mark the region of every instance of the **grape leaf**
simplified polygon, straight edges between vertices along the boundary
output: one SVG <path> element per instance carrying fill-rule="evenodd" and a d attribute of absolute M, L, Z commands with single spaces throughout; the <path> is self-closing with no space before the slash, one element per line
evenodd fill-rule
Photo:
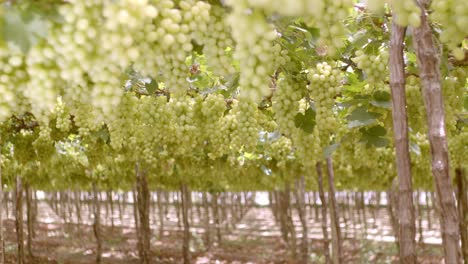
<path fill-rule="evenodd" d="M 340 143 L 337 143 L 330 145 L 325 148 L 323 152 L 324 157 L 327 158 L 331 156 L 337 149 L 340 145 Z"/>
<path fill-rule="evenodd" d="M 348 127 L 351 128 L 369 125 L 370 124 L 372 124 L 377 121 L 375 119 L 379 117 L 381 114 L 373 112 L 369 112 L 366 108 L 367 107 L 360 107 L 358 108 L 357 108 L 349 115 L 345 118 L 349 121 L 348 123 Z"/>
<path fill-rule="evenodd" d="M 3 38 L 11 45 L 19 47 L 23 53 L 27 53 L 32 46 L 36 44 L 39 40 L 47 35 L 48 25 L 45 17 L 31 12 L 33 11 L 28 9 L 23 10 L 13 7 L 7 7 L 4 17 L 3 26 L 1 30 Z"/>
<path fill-rule="evenodd" d="M 362 134 L 361 141 L 367 143 L 367 145 L 371 145 L 377 147 L 384 147 L 388 145 L 389 141 L 388 139 L 384 137 L 387 133 L 386 129 L 383 127 L 379 125 L 375 126 L 373 126 L 369 128 L 361 128 L 360 130 Z"/>
<path fill-rule="evenodd" d="M 299 113 L 295 116 L 294 121 L 296 127 L 301 129 L 305 132 L 308 133 L 312 133 L 314 128 L 316 124 L 316 120 L 315 119 L 316 113 L 312 108 L 308 108 L 305 112 L 304 114 L 300 113 Z"/>

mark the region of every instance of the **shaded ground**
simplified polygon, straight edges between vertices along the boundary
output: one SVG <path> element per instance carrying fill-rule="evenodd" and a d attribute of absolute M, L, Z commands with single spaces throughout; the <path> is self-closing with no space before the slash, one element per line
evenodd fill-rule
<path fill-rule="evenodd" d="M 295 263 L 289 260 L 286 245 L 282 242 L 279 228 L 275 222 L 270 209 L 266 207 L 254 207 L 246 214 L 242 220 L 229 230 L 222 229 L 223 242 L 220 246 L 215 243 L 208 251 L 204 248 L 202 240 L 203 232 L 200 221 L 195 216 L 191 229 L 193 237 L 191 246 L 193 263 L 201 264 L 214 263 Z M 40 201 L 39 206 L 38 222 L 35 227 L 36 236 L 33 241 L 33 249 L 34 259 L 29 259 L 28 263 L 67 263 L 74 264 L 95 263 L 95 243 L 91 224 L 92 220 L 87 210 L 83 210 L 82 216 L 86 224 L 78 225 L 74 223 L 64 224 L 63 219 L 56 214 L 46 202 Z M 372 217 L 368 216 L 368 229 L 367 234 L 362 233 L 363 226 L 348 219 L 346 227 L 342 224 L 346 239 L 344 244 L 346 263 L 397 263 L 397 250 L 394 242 L 386 242 L 392 238 L 390 225 L 384 209 L 376 211 L 376 223 Z M 133 210 L 130 205 L 126 207 L 121 223 L 120 215 L 114 213 L 115 228 L 110 227 L 110 220 L 105 218 L 104 207 L 102 212 L 103 222 L 102 232 L 104 240 L 103 257 L 103 263 L 129 264 L 138 263 L 138 254 L 136 250 L 136 237 L 133 220 Z M 154 263 L 181 263 L 181 250 L 182 232 L 178 226 L 175 209 L 171 208 L 166 218 L 164 237 L 159 238 L 153 235 L 152 246 L 152 259 Z M 323 263 L 323 247 L 320 223 L 311 209 L 308 213 L 310 228 L 310 255 L 311 263 Z M 418 263 L 441 263 L 441 250 L 440 245 L 426 244 L 420 245 Z M 6 238 L 7 263 L 15 263 L 16 246 L 15 241 L 14 222 L 11 218 L 4 223 Z M 437 225 L 433 225 L 430 230 L 426 222 L 424 229 L 425 242 L 437 242 Z M 301 231 L 298 219 L 294 215 L 294 222 L 296 227 L 299 243 Z M 151 217 L 152 227 L 156 233 L 158 225 L 155 217 Z M 212 229 L 213 241 L 216 233 Z"/>

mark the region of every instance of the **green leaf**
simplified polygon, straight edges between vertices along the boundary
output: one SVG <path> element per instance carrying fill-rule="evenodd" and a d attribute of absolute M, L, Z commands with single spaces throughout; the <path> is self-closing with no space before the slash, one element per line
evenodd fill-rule
<path fill-rule="evenodd" d="M 392 106 L 391 101 L 391 94 L 385 91 L 375 91 L 373 95 L 374 100 L 370 101 L 371 104 L 378 107 L 389 109 L 391 109 Z"/>
<path fill-rule="evenodd" d="M 145 84 L 145 87 L 148 93 L 149 94 L 151 95 L 155 93 L 155 92 L 159 87 L 158 81 L 157 83 L 153 78 L 152 79 L 151 77 L 149 82 Z"/>
<path fill-rule="evenodd" d="M 372 41 L 363 46 L 364 50 L 364 52 L 369 55 L 377 55 L 379 52 L 379 47 L 381 46 L 381 42 L 377 41 Z"/>
<path fill-rule="evenodd" d="M 3 27 L 1 29 L 3 37 L 9 44 L 19 47 L 23 53 L 27 53 L 30 48 L 47 35 L 48 29 L 47 17 L 40 12 L 36 13 L 36 9 L 30 8 L 25 9 L 25 10 L 14 7 L 8 7 L 5 11 Z"/>
<path fill-rule="evenodd" d="M 330 145 L 325 148 L 323 152 L 324 157 L 327 158 L 331 156 L 337 149 L 340 145 L 342 143 L 337 143 Z"/>
<path fill-rule="evenodd" d="M 384 147 L 388 145 L 389 141 L 388 139 L 384 137 L 387 133 L 386 129 L 383 127 L 379 125 L 375 126 L 373 126 L 369 128 L 361 128 L 360 130 L 362 134 L 361 141 L 367 143 L 367 145 L 371 145 L 377 147 Z"/>
<path fill-rule="evenodd" d="M 315 119 L 316 113 L 312 108 L 308 108 L 305 112 L 304 114 L 300 113 L 299 113 L 295 116 L 294 121 L 296 127 L 301 129 L 305 132 L 310 134 L 311 133 L 312 133 L 314 128 L 316 124 L 316 120 Z"/>
<path fill-rule="evenodd" d="M 468 110 L 468 95 L 467 93 L 464 97 L 464 106 L 465 110 Z"/>
<path fill-rule="evenodd" d="M 375 126 L 374 126 L 366 130 L 366 133 L 370 135 L 377 136 L 385 136 L 387 133 L 386 129 L 383 127 L 379 125 Z"/>
<path fill-rule="evenodd" d="M 372 100 L 371 102 L 370 100 L 370 104 L 374 105 L 374 106 L 387 109 L 391 109 L 392 105 L 390 101 L 376 101 Z"/>
<path fill-rule="evenodd" d="M 370 112 L 365 108 L 367 107 L 360 107 L 358 108 L 357 108 L 349 115 L 345 118 L 349 121 L 348 123 L 348 127 L 351 128 L 363 126 L 365 126 L 373 123 L 377 120 L 374 120 L 380 116 L 380 113 Z"/>
<path fill-rule="evenodd" d="M 5 40 L 10 43 L 19 47 L 23 52 L 27 52 L 31 45 L 29 38 L 29 35 L 27 25 L 23 21 L 20 12 L 15 8 L 9 7 L 11 8 L 7 8 L 4 17 L 4 23 L 2 31 Z"/>

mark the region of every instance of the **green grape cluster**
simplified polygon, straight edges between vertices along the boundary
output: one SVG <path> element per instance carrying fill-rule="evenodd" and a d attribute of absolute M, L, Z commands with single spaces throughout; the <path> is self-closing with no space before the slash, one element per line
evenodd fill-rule
<path fill-rule="evenodd" d="M 137 109 L 138 103 L 138 99 L 131 93 L 125 93 L 122 98 L 118 106 L 115 110 L 113 117 L 106 123 L 109 131 L 110 137 L 110 144 L 113 149 L 118 150 L 122 149 L 128 142 L 133 135 L 135 126 L 133 125 L 135 121 L 135 117 L 134 116 Z"/>
<path fill-rule="evenodd" d="M 431 179 L 431 167 L 430 146 L 429 141 L 427 137 L 427 133 L 425 131 L 421 133 L 410 133 L 410 141 L 412 146 L 417 146 L 417 148 L 415 147 L 410 148 L 411 166 L 412 175 L 415 188 L 424 188 L 431 187 L 432 180 Z"/>
<path fill-rule="evenodd" d="M 456 68 L 451 71 L 448 74 L 445 78 L 442 83 L 443 89 L 444 109 L 446 125 L 447 131 L 450 133 L 456 129 L 457 121 L 457 115 L 463 112 L 464 95 L 468 93 L 467 79 L 468 75 L 467 73 L 467 69 L 461 68 Z"/>
<path fill-rule="evenodd" d="M 385 5 L 387 1 L 388 0 L 367 0 L 367 7 L 372 13 L 379 14 L 384 14 L 385 10 Z"/>
<path fill-rule="evenodd" d="M 448 137 L 449 148 L 451 161 L 453 165 L 452 167 L 455 168 L 463 167 L 467 170 L 466 158 L 468 155 L 468 127 L 464 126 L 457 134 L 454 134 L 450 137 Z"/>
<path fill-rule="evenodd" d="M 45 161 L 49 159 L 56 151 L 53 140 L 52 140 L 50 134 L 51 136 L 52 129 L 45 125 L 40 127 L 39 135 L 38 136 L 34 141 L 32 144 L 37 155 L 40 161 Z"/>
<path fill-rule="evenodd" d="M 388 66 L 389 54 L 386 49 L 381 49 L 377 55 L 367 55 L 364 51 L 360 50 L 356 51 L 355 56 L 352 61 L 356 63 L 358 68 L 362 70 L 365 75 L 366 79 L 369 83 L 379 83 L 387 81 L 389 76 L 388 71 Z"/>
<path fill-rule="evenodd" d="M 441 24 L 443 28 L 440 33 L 440 40 L 447 45 L 457 60 L 463 60 L 467 51 L 466 47 L 464 48 L 460 45 L 466 38 L 468 34 L 468 2 L 463 0 L 435 0 L 430 2 L 433 10 L 431 17 L 433 20 Z"/>
<path fill-rule="evenodd" d="M 70 118 L 69 110 L 66 104 L 63 102 L 61 97 L 58 97 L 56 103 L 54 110 L 54 114 L 56 119 L 56 128 L 60 130 L 65 132 L 70 130 L 71 126 L 71 122 Z"/>
<path fill-rule="evenodd" d="M 197 144 L 197 135 L 198 129 L 194 115 L 194 99 L 185 97 L 181 97 L 179 98 L 172 98 L 169 102 L 168 109 L 171 113 L 174 119 L 173 121 L 174 131 L 174 137 L 176 141 L 172 148 L 171 153 L 182 156 L 185 154 L 190 153 L 190 151 L 196 148 Z"/>
<path fill-rule="evenodd" d="M 137 113 L 133 121 L 134 125 L 134 132 L 131 136 L 130 143 L 135 144 L 131 147 L 134 149 L 134 155 L 139 158 L 137 160 L 145 162 L 145 167 L 151 167 L 156 165 L 158 158 L 158 144 L 163 144 L 163 142 L 156 141 L 157 134 L 163 133 L 165 132 L 159 130 L 157 117 L 156 113 L 160 108 L 159 102 L 157 98 L 149 96 L 143 96 L 138 99 L 138 103 L 136 111 Z M 162 103 L 166 104 L 166 100 Z"/>
<path fill-rule="evenodd" d="M 226 154 L 237 154 L 241 147 L 241 146 L 236 138 L 236 144 L 232 144 L 234 138 L 234 134 L 237 128 L 237 124 L 236 117 L 232 109 L 220 119 L 219 124 L 219 129 L 215 133 L 211 139 L 213 144 L 219 146 L 217 149 L 213 149 L 213 153 L 208 156 L 211 158 L 220 157 Z M 236 160 L 233 155 L 229 155 L 229 160 L 230 164 L 234 164 Z M 233 102 L 233 106 L 237 106 L 238 102 L 237 100 Z"/>
<path fill-rule="evenodd" d="M 270 89 L 269 85 L 271 77 L 275 70 L 272 63 L 271 63 L 280 52 L 281 48 L 274 45 L 273 41 L 277 38 L 277 34 L 273 26 L 267 22 L 265 15 L 258 10 L 250 9 L 245 0 L 231 0 L 227 2 L 234 8 L 227 20 L 231 26 L 233 39 L 237 42 L 234 53 L 234 59 L 239 61 L 240 75 L 240 80 L 239 82 L 241 89 L 240 97 L 247 98 L 255 102 L 259 102 L 263 96 L 270 94 Z"/>
<path fill-rule="evenodd" d="M 292 2 L 287 0 L 267 1 L 269 0 L 248 0 L 248 4 L 252 7 L 264 10 L 269 13 L 274 14 L 279 14 L 285 16 L 299 16 L 318 15 L 322 15 L 317 12 L 317 9 L 323 8 L 324 4 L 322 0 L 297 0 Z"/>
<path fill-rule="evenodd" d="M 153 26 L 147 29 L 152 31 L 147 33 L 149 39 L 143 45 L 141 49 L 144 53 L 149 48 L 148 56 L 135 64 L 135 69 L 145 74 L 161 71 L 164 84 L 174 93 L 178 95 L 182 95 L 187 91 L 188 87 L 187 77 L 189 76 L 189 68 L 186 64 L 186 60 L 193 50 L 193 46 L 192 41 L 203 45 L 203 37 L 207 29 L 210 18 L 210 10 L 211 6 L 206 2 L 189 0 L 180 1 L 176 7 L 173 1 L 164 0 L 157 3 L 156 6 L 159 12 L 158 19 Z"/>
<path fill-rule="evenodd" d="M 394 13 L 396 14 L 394 18 L 396 23 L 401 26 L 407 26 L 409 25 L 413 27 L 419 27 L 421 23 L 420 14 L 421 16 L 421 10 L 417 4 L 415 0 L 399 1 L 401 0 L 389 0 L 393 8 Z"/>
<path fill-rule="evenodd" d="M 12 113 L 24 113 L 27 109 L 26 99 L 22 92 L 27 90 L 27 84 L 28 76 L 25 68 L 24 57 L 20 50 L 12 49 L 0 45 L 0 67 L 2 70 L 0 73 L 0 122 L 5 121 Z"/>
<path fill-rule="evenodd" d="M 292 143 L 290 138 L 283 136 L 280 137 L 280 138 L 266 145 L 265 151 L 270 158 L 276 161 L 275 165 L 277 166 L 275 167 L 282 169 L 286 169 L 287 162 L 293 158 L 292 154 Z"/>
<path fill-rule="evenodd" d="M 232 55 L 230 49 L 234 46 L 234 42 L 231 36 L 231 30 L 225 19 L 226 13 L 221 7 L 213 6 L 211 10 L 210 20 L 207 26 L 207 30 L 203 40 L 204 45 L 203 48 L 203 54 L 205 55 L 208 67 L 215 75 L 224 76 L 235 73 L 236 70 L 232 64 Z"/>
<path fill-rule="evenodd" d="M 105 54 L 108 55 L 109 59 L 122 68 L 128 67 L 133 62 L 139 59 L 142 52 L 139 48 L 138 43 L 144 40 L 144 35 L 146 27 L 158 16 L 159 12 L 155 6 L 149 4 L 147 0 L 131 1 L 133 0 L 122 0 L 109 3 L 103 8 L 102 13 L 104 20 L 103 28 L 100 33 L 102 40 L 102 48 Z"/>
<path fill-rule="evenodd" d="M 295 117 L 298 113 L 299 109 L 299 101 L 304 95 L 305 86 L 303 86 L 299 83 L 293 80 L 289 79 L 281 79 L 278 83 L 276 90 L 272 98 L 272 108 L 274 112 L 275 119 L 278 125 L 279 131 L 286 136 L 290 136 L 296 128 L 294 121 Z"/>
<path fill-rule="evenodd" d="M 263 128 L 264 130 L 268 132 L 272 132 L 278 130 L 278 126 L 276 122 L 274 117 L 274 113 L 270 113 L 272 112 L 271 109 L 269 109 L 267 110 L 259 111 L 258 114 L 258 122 L 259 126 Z"/>
<path fill-rule="evenodd" d="M 87 137 L 91 131 L 95 131 L 102 127 L 103 123 L 102 121 L 98 121 L 94 108 L 91 104 L 87 103 L 80 103 L 75 104 L 73 109 L 70 109 L 70 114 L 74 116 L 73 120 L 76 125 L 78 129 L 79 134 L 83 137 Z"/>
<path fill-rule="evenodd" d="M 231 146 L 234 151 L 238 151 L 242 149 L 245 152 L 254 152 L 257 145 L 258 138 L 259 132 L 259 128 L 257 119 L 258 113 L 257 104 L 251 101 L 247 100 L 241 100 L 234 103 L 231 111 L 234 118 L 235 129 L 232 133 Z"/>
<path fill-rule="evenodd" d="M 327 62 L 317 63 L 316 67 L 310 70 L 307 76 L 310 81 L 309 89 L 311 97 L 315 101 L 316 115 L 316 121 L 319 125 L 323 144 L 328 144 L 330 134 L 334 132 L 338 126 L 333 109 L 335 103 L 334 98 L 340 93 L 342 88 L 343 74 L 336 63 L 330 65 Z"/>
<path fill-rule="evenodd" d="M 102 24 L 102 17 L 103 1 L 97 0 L 84 2 L 76 1 L 72 4 L 64 5 L 60 5 L 59 12 L 64 19 L 64 23 L 60 23 L 53 24 L 49 33 L 48 41 L 55 53 L 51 56 L 56 62 L 60 69 L 60 77 L 66 81 L 76 85 L 83 85 L 88 84 L 84 74 L 90 71 L 96 61 L 97 47 L 103 44 L 99 42 L 100 25 Z"/>
<path fill-rule="evenodd" d="M 321 145 L 320 134 L 318 126 L 315 126 L 312 133 L 309 134 L 299 129 L 294 131 L 291 137 L 294 145 L 295 155 L 303 166 L 308 170 L 314 170 L 316 162 L 322 159 L 323 154 Z"/>
<path fill-rule="evenodd" d="M 27 71 L 29 76 L 29 86 L 25 93 L 31 103 L 33 112 L 37 118 L 43 121 L 47 120 L 48 116 L 52 111 L 57 100 L 57 96 L 64 89 L 64 83 L 61 79 L 60 74 L 60 69 L 55 61 L 56 54 L 53 48 L 46 41 L 33 47 L 26 58 Z"/>
<path fill-rule="evenodd" d="M 411 75 L 411 76 L 407 77 L 406 82 L 406 94 L 408 122 L 411 129 L 416 132 L 422 132 L 426 131 L 426 122 L 425 109 L 423 99 L 421 92 L 421 86 L 419 78 Z"/>
<path fill-rule="evenodd" d="M 197 133 L 196 137 L 197 141 L 198 149 L 202 151 L 199 156 L 199 158 L 203 158 L 207 156 L 211 159 L 215 159 L 225 153 L 224 148 L 222 144 L 225 134 L 220 128 L 223 116 L 226 109 L 226 104 L 223 96 L 219 94 L 210 94 L 205 97 L 199 96 L 195 97 L 194 110 L 195 123 L 197 126 Z"/>
<path fill-rule="evenodd" d="M 349 15 L 349 13 L 353 6 L 354 2 L 351 0 L 327 0 L 323 1 L 315 1 L 317 2 L 313 9 L 313 16 L 307 21 L 307 25 L 316 27 L 320 29 L 319 48 L 325 51 L 318 53 L 328 54 L 333 56 L 336 55 L 337 51 L 346 45 L 343 40 L 346 34 L 346 30 L 344 21 Z"/>

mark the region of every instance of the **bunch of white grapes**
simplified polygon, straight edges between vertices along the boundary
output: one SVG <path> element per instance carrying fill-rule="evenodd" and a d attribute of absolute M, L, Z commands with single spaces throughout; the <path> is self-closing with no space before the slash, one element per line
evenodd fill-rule
<path fill-rule="evenodd" d="M 294 121 L 295 117 L 298 113 L 299 109 L 299 100 L 303 97 L 305 88 L 301 86 L 301 84 L 293 80 L 289 79 L 281 79 L 278 83 L 276 90 L 272 98 L 272 106 L 277 124 L 278 124 L 279 131 L 285 135 L 290 136 L 296 128 Z"/>
<path fill-rule="evenodd" d="M 120 101 L 119 105 L 114 111 L 113 117 L 108 120 L 107 125 L 109 131 L 110 137 L 110 144 L 115 150 L 119 150 L 126 146 L 129 142 L 127 141 L 133 136 L 135 127 L 135 113 L 137 109 L 138 105 L 138 99 L 131 93 L 125 93 Z"/>
<path fill-rule="evenodd" d="M 236 43 L 234 54 L 234 59 L 239 61 L 241 96 L 243 98 L 248 98 L 255 102 L 259 102 L 263 96 L 270 95 L 270 89 L 269 85 L 271 77 L 275 70 L 271 62 L 279 55 L 278 49 L 274 48 L 273 41 L 277 38 L 277 34 L 273 26 L 267 22 L 265 15 L 260 11 L 255 9 L 249 8 L 245 0 L 232 0 L 227 3 L 232 6 L 233 10 L 228 19 L 229 24 L 231 25 L 232 35 Z"/>
<path fill-rule="evenodd" d="M 63 102 L 61 97 L 57 97 L 57 99 L 55 107 L 53 112 L 56 119 L 56 128 L 60 130 L 65 132 L 70 130 L 71 126 L 71 122 L 69 110 L 67 105 Z"/>
<path fill-rule="evenodd" d="M 13 49 L 0 45 L 0 67 L 3 71 L 0 71 L 0 123 L 10 117 L 11 114 L 19 112 L 20 113 L 24 112 L 27 108 L 26 101 L 22 93 L 27 90 L 28 75 L 25 68 L 24 57 L 20 50 Z"/>
<path fill-rule="evenodd" d="M 259 134 L 259 128 L 257 120 L 258 113 L 257 104 L 251 101 L 247 100 L 241 100 L 235 103 L 234 103 L 231 111 L 234 118 L 235 129 L 232 133 L 231 146 L 235 152 L 242 150 L 245 152 L 254 152 L 257 145 Z"/>
<path fill-rule="evenodd" d="M 205 55 L 207 64 L 209 68 L 215 75 L 224 76 L 235 73 L 236 70 L 232 63 L 232 53 L 230 49 L 234 46 L 234 42 L 231 36 L 231 30 L 225 19 L 227 14 L 222 7 L 212 6 L 211 11 L 210 20 L 207 26 L 207 30 L 203 40 L 203 54 Z"/>
<path fill-rule="evenodd" d="M 466 69 L 462 68 L 455 68 L 446 76 L 442 83 L 443 87 L 444 109 L 446 120 L 446 126 L 449 133 L 457 128 L 456 127 L 458 117 L 456 116 L 463 112 L 464 95 L 468 94 L 467 79 L 468 75 Z"/>
<path fill-rule="evenodd" d="M 340 93 L 342 88 L 343 74 L 339 68 L 337 63 L 329 64 L 327 62 L 317 63 L 315 68 L 309 70 L 309 72 L 307 76 L 310 82 L 309 87 L 310 94 L 315 103 L 316 113 L 316 122 L 320 128 L 321 137 L 324 145 L 330 143 L 326 139 L 337 129 L 338 125 L 333 109 L 335 102 L 334 98 Z"/>
<path fill-rule="evenodd" d="M 346 45 L 343 40 L 346 34 L 346 30 L 344 21 L 349 15 L 350 9 L 351 11 L 354 4 L 352 0 L 325 0 L 323 1 L 317 1 L 313 15 L 307 22 L 309 26 L 319 27 L 320 31 L 319 48 L 326 50 L 325 54 L 336 55 L 337 51 Z"/>
<path fill-rule="evenodd" d="M 410 128 L 415 132 L 419 132 L 424 133 L 424 131 L 427 131 L 426 128 L 427 127 L 426 122 L 425 108 L 421 91 L 421 86 L 419 78 L 411 75 L 407 77 L 405 90 L 406 92 L 408 119 Z"/>
<path fill-rule="evenodd" d="M 417 5 L 416 0 L 408 0 L 404 1 L 396 0 L 390 0 L 390 2 L 394 12 L 394 18 L 396 23 L 401 26 L 407 26 L 409 25 L 413 27 L 419 27 L 421 23 L 420 14 L 421 16 L 421 8 Z"/>
<path fill-rule="evenodd" d="M 442 25 L 443 29 L 440 33 L 440 40 L 447 45 L 452 52 L 455 58 L 459 60 L 463 60 L 467 51 L 467 48 L 460 45 L 466 38 L 468 34 L 468 2 L 463 0 L 434 0 L 430 3 L 433 10 L 431 18 Z"/>
<path fill-rule="evenodd" d="M 389 54 L 387 50 L 383 49 L 376 55 L 367 55 L 364 51 L 360 50 L 356 51 L 355 57 L 351 60 L 356 63 L 358 68 L 362 70 L 364 73 L 368 82 L 371 83 L 379 83 L 384 82 L 388 80 L 388 66 Z"/>

